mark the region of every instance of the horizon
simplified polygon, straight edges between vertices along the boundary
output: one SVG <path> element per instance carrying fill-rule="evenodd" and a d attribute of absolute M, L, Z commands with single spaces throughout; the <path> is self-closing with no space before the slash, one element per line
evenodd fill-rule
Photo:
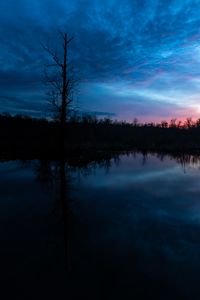
<path fill-rule="evenodd" d="M 7 112 L 13 114 L 25 114 L 34 117 L 46 117 L 51 115 L 51 107 L 46 102 L 42 73 L 44 64 L 48 61 L 46 54 L 41 47 L 39 41 L 45 42 L 49 40 L 53 48 L 59 45 L 58 29 L 65 31 L 75 39 L 70 43 L 69 56 L 76 73 L 80 77 L 79 86 L 79 91 L 76 96 L 75 103 L 83 113 L 101 116 L 109 116 L 114 120 L 132 122 L 135 117 L 141 122 L 154 122 L 169 121 L 175 119 L 183 121 L 187 118 L 198 119 L 200 114 L 200 2 L 195 0 L 178 1 L 150 0 L 126 0 L 122 3 L 118 0 L 101 1 L 97 0 L 76 0 L 72 3 L 61 0 L 56 1 L 50 0 L 20 1 L 8 0 L 0 3 L 0 25 L 1 39 L 0 60 L 1 64 L 0 77 L 1 101 L 0 112 Z"/>
<path fill-rule="evenodd" d="M 110 121 L 112 125 L 113 124 L 123 124 L 123 123 L 140 127 L 148 125 L 157 126 L 163 126 L 165 122 L 165 124 L 166 128 L 175 127 L 180 128 L 199 127 L 200 125 L 200 118 L 196 119 L 195 119 L 188 117 L 182 120 L 176 118 L 172 118 L 168 120 L 154 121 L 142 121 L 136 118 L 130 121 L 128 120 L 122 120 L 114 119 L 111 115 L 104 113 L 99 114 L 94 112 L 92 114 L 88 113 L 83 113 L 75 112 L 75 114 L 73 115 L 68 115 L 68 121 L 70 122 L 71 120 L 77 122 L 87 122 L 87 120 L 92 123 L 97 121 L 98 123 Z M 0 112 L 0 117 L 5 118 L 3 117 L 13 118 L 17 118 L 37 120 L 39 121 L 41 120 L 45 120 L 48 122 L 54 122 L 58 121 L 57 117 L 53 116 L 45 117 L 44 115 L 42 116 L 32 116 L 29 114 L 12 114 L 8 112 L 2 112 L 1 114 Z"/>

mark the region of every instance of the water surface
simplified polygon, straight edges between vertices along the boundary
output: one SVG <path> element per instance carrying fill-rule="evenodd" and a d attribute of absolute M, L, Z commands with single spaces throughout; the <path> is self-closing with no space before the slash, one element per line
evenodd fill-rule
<path fill-rule="evenodd" d="M 200 292 L 199 282 L 200 274 L 200 177 L 199 160 L 189 156 L 185 158 L 172 158 L 155 155 L 129 154 L 97 164 L 92 162 L 85 168 L 73 168 L 61 162 L 53 162 L 35 161 L 23 163 L 18 161 L 0 163 L 0 200 L 1 270 L 2 282 L 6 292 L 16 299 L 148 299 L 198 299 Z"/>

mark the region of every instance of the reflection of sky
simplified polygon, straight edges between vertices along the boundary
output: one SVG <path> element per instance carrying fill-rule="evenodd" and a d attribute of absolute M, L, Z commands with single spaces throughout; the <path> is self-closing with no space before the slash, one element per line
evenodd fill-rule
<path fill-rule="evenodd" d="M 70 267 L 69 285 L 72 290 L 73 299 L 80 299 L 82 295 L 91 295 L 95 299 L 96 292 L 100 293 L 108 285 L 115 299 L 122 299 L 135 293 L 147 293 L 149 298 L 153 294 L 155 299 L 162 299 L 163 291 L 168 293 L 168 299 L 176 299 L 187 300 L 199 294 L 200 258 L 200 189 L 199 184 L 200 170 L 190 165 L 183 167 L 168 157 L 162 157 L 162 162 L 157 155 L 149 155 L 144 158 L 141 154 L 119 156 L 121 160 L 113 160 L 109 168 L 104 169 L 103 165 L 82 171 L 72 171 L 70 183 L 69 216 L 68 227 Z M 63 273 L 63 266 L 64 262 L 62 218 L 58 207 L 59 179 L 57 188 L 43 185 L 38 180 L 37 161 L 31 163 L 7 162 L 0 164 L 0 215 L 1 225 L 0 230 L 2 241 L 0 253 L 4 260 L 3 266 L 6 276 L 10 276 L 10 270 L 7 266 L 8 259 L 14 261 L 12 268 L 12 276 L 18 284 L 25 281 L 25 288 L 30 291 L 30 279 L 32 277 L 36 291 L 41 278 L 42 285 L 45 290 L 44 283 L 60 291 L 60 282 L 66 280 Z M 52 288 L 47 288 L 49 295 Z M 62 288 L 66 284 L 62 282 Z M 106 299 L 103 295 L 100 299 Z"/>
<path fill-rule="evenodd" d="M 54 214 L 55 204 L 55 200 L 51 191 L 45 188 L 36 179 L 36 174 L 29 163 L 25 163 L 14 161 L 0 163 L 0 227 L 1 245 L 0 249 L 1 267 L 1 287 L 4 295 L 6 295 L 6 299 L 40 299 L 40 295 L 46 295 L 48 299 L 62 298 L 64 286 L 64 269 L 63 265 L 64 257 L 63 244 L 62 246 L 63 236 L 63 227 L 58 216 Z"/>
<path fill-rule="evenodd" d="M 199 198 L 200 188 L 199 186 L 200 170 L 189 164 L 184 167 L 176 163 L 171 158 L 166 158 L 162 161 L 155 156 L 150 155 L 144 160 L 143 156 L 138 154 L 136 157 L 128 156 L 121 156 L 121 162 L 117 165 L 112 166 L 108 173 L 107 173 L 102 169 L 97 170 L 95 176 L 86 177 L 83 181 L 83 186 L 87 189 L 94 189 L 98 194 L 102 189 L 106 191 L 111 190 L 114 194 L 119 193 L 123 193 L 125 189 L 128 193 L 125 195 L 126 201 L 131 201 L 132 194 L 137 193 L 141 199 L 145 198 L 145 206 L 147 205 L 149 210 L 166 210 L 166 215 L 171 214 L 171 216 L 185 218 L 185 222 L 194 221 L 193 212 L 196 216 L 199 210 L 199 220 L 195 221 L 200 222 L 200 207 Z M 177 206 L 180 212 L 180 216 L 177 210 Z M 152 200 L 149 202 L 148 197 Z M 111 203 L 113 200 L 111 196 Z"/>
<path fill-rule="evenodd" d="M 199 12 L 200 8 L 200 2 L 195 0 L 178 1 L 152 0 L 126 0 L 122 1 L 116 0 L 102 1 L 98 0 L 72 1 L 35 0 L 30 1 L 22 0 L 1 1 L 0 8 L 0 31 L 1 39 L 0 60 L 1 64 L 0 77 L 1 98 L 2 100 L 1 111 L 6 110 L 17 113 L 21 112 L 41 116 L 46 109 L 43 97 L 43 88 L 41 81 L 42 66 L 46 59 L 39 45 L 39 40 L 53 39 L 55 44 L 59 43 L 56 31 L 59 27 L 75 36 L 70 54 L 79 77 L 81 78 L 79 104 L 81 110 L 113 115 L 117 118 L 131 120 L 136 116 L 141 120 L 159 120 L 174 117 L 181 119 L 188 117 L 198 118 L 200 111 L 199 96 L 200 70 L 200 34 L 199 30 L 200 24 Z"/>
<path fill-rule="evenodd" d="M 185 240 L 184 232 L 182 231 L 180 226 L 190 230 L 191 226 L 194 230 L 198 230 L 200 225 L 200 204 L 199 200 L 200 192 L 199 184 L 200 170 L 189 168 L 184 169 L 173 161 L 167 158 L 162 162 L 154 156 L 149 156 L 144 166 L 142 163 L 142 156 L 138 154 L 137 158 L 122 156 L 119 166 L 112 166 L 107 174 L 103 169 L 97 169 L 94 175 L 89 175 L 81 180 L 79 190 L 76 194 L 80 197 L 83 207 L 91 205 L 90 212 L 93 207 L 98 217 L 109 214 L 112 221 L 120 222 L 123 230 L 123 221 L 127 225 L 127 221 L 130 226 L 140 226 L 145 227 L 148 231 L 149 222 L 153 222 L 155 226 L 159 224 L 161 232 L 165 227 L 174 228 L 172 235 L 179 235 L 176 237 Z M 146 220 L 146 225 L 140 223 Z M 167 239 L 171 239 L 170 235 Z"/>
<path fill-rule="evenodd" d="M 170 293 L 169 299 L 174 299 L 176 292 L 182 294 L 182 299 L 188 299 L 189 296 L 194 295 L 199 286 L 196 280 L 199 275 L 200 254 L 199 250 L 200 242 L 200 190 L 199 186 L 200 170 L 186 166 L 183 168 L 174 161 L 167 157 L 162 161 L 155 156 L 149 155 L 144 165 L 142 155 L 122 156 L 118 165 L 112 164 L 109 171 L 97 167 L 95 171 L 89 175 L 80 177 L 78 187 L 72 194 L 76 200 L 72 205 L 73 210 L 80 220 L 85 242 L 80 244 L 84 247 L 91 243 L 96 254 L 111 253 L 120 260 L 127 261 L 126 272 L 137 270 L 138 263 L 144 273 L 149 274 L 150 278 L 156 278 L 158 284 L 160 276 L 164 276 L 165 283 Z M 108 254 L 112 262 L 112 254 Z M 102 256 L 101 263 L 105 261 Z M 105 246 L 110 250 L 105 250 Z"/>

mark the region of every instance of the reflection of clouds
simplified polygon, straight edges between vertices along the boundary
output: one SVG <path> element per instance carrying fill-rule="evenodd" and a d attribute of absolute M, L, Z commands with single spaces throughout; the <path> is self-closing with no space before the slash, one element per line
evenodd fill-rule
<path fill-rule="evenodd" d="M 108 186 L 112 188 L 113 187 L 117 184 L 118 188 L 120 187 L 124 187 L 129 186 L 132 184 L 144 183 L 147 182 L 152 181 L 168 176 L 176 177 L 176 170 L 174 170 L 178 167 L 176 167 L 168 169 L 155 171 L 147 171 L 146 173 L 142 174 L 136 174 L 134 171 L 130 174 L 113 174 L 112 172 L 111 176 L 106 176 L 108 177 L 102 176 L 102 179 L 97 182 L 94 178 L 93 184 L 98 188 Z"/>
<path fill-rule="evenodd" d="M 129 299 L 132 291 L 138 289 L 140 294 L 149 285 L 154 286 L 156 293 L 161 286 L 162 293 L 166 291 L 177 299 L 177 293 L 186 295 L 185 299 L 195 298 L 195 293 L 199 287 L 200 241 L 200 222 L 199 182 L 200 170 L 191 167 L 191 161 L 195 165 L 200 159 L 187 155 L 183 158 L 149 154 L 144 157 L 140 154 L 121 155 L 118 160 L 105 161 L 99 164 L 94 162 L 90 163 L 84 171 L 72 167 L 67 168 L 74 188 L 69 191 L 74 200 L 69 205 L 71 214 L 69 219 L 70 231 L 69 251 L 70 255 L 70 274 L 69 279 L 73 294 L 84 286 L 84 292 L 88 290 L 87 297 L 91 291 L 91 287 L 98 292 L 107 282 L 112 294 L 122 291 L 123 297 L 127 290 Z M 22 165 L 18 162 L 8 162 L 0 164 L 0 209 L 1 219 L 6 226 L 2 226 L 3 240 L 8 241 L 8 233 L 13 235 L 17 249 L 12 256 L 17 257 L 21 253 L 28 272 L 30 265 L 27 253 L 34 258 L 34 266 L 42 276 L 42 285 L 45 277 L 49 283 L 50 277 L 54 279 L 53 274 L 57 276 L 63 266 L 62 255 L 62 231 L 51 210 L 55 200 L 51 189 L 44 189 L 36 179 L 36 171 L 40 171 L 40 179 L 44 179 L 49 172 L 58 175 L 56 162 L 39 162 L 35 161 Z M 56 242 L 54 255 L 51 255 L 52 239 Z M 46 268 L 50 262 L 51 267 L 57 265 L 47 275 Z M 179 163 L 184 161 L 186 172 L 180 167 Z M 55 231 L 52 237 L 52 227 Z M 9 245 L 9 252 L 13 245 Z M 6 243 L 2 243 L 3 249 Z M 38 265 L 35 259 L 38 258 Z M 142 287 L 137 283 L 142 283 Z"/>
<path fill-rule="evenodd" d="M 124 161 L 122 157 L 117 171 L 112 165 L 107 175 L 96 168 L 95 179 L 89 175 L 86 179 L 82 178 L 79 188 L 75 193 L 78 202 L 72 209 L 81 219 L 81 232 L 84 237 L 84 245 L 92 245 L 91 255 L 99 257 L 99 261 L 95 268 L 105 263 L 106 256 L 106 266 L 112 265 L 124 278 L 136 272 L 137 276 L 142 272 L 157 286 L 159 281 L 163 279 L 169 291 L 174 295 L 174 291 L 182 291 L 187 299 L 198 286 L 195 276 L 199 277 L 199 269 L 200 259 L 199 252 L 200 242 L 198 213 L 193 205 L 200 197 L 190 192 L 190 186 L 198 182 L 198 171 L 185 173 L 179 168 L 174 167 L 174 176 L 166 171 L 165 176 L 146 177 L 146 181 L 138 181 L 130 185 L 125 181 L 121 184 L 116 179 L 116 172 L 124 172 L 127 167 L 126 179 L 134 174 L 129 171 L 128 164 L 124 165 Z M 139 168 L 136 162 L 137 172 L 145 173 L 154 168 L 156 174 L 159 168 L 154 159 L 151 164 L 151 156 L 147 164 Z M 134 159 L 129 156 L 128 163 L 134 170 Z M 167 171 L 167 164 L 171 165 L 168 169 L 173 170 L 170 161 L 166 158 L 164 167 Z M 92 232 L 88 232 L 88 228 L 92 228 Z M 111 181 L 109 175 L 114 178 Z"/>
<path fill-rule="evenodd" d="M 89 204 L 92 194 L 96 194 L 97 204 L 99 199 L 104 199 L 102 203 L 108 205 L 108 210 L 113 205 L 115 205 L 115 201 L 125 209 L 129 206 L 129 211 L 116 211 L 114 206 L 111 208 L 120 216 L 126 215 L 135 217 L 140 222 L 143 218 L 147 218 L 165 223 L 169 222 L 195 225 L 195 221 L 199 223 L 200 208 L 199 197 L 200 193 L 199 180 L 200 172 L 199 167 L 199 160 L 189 156 L 185 162 L 184 168 L 176 163 L 171 157 L 164 157 L 161 162 L 158 155 L 147 155 L 145 165 L 143 162 L 143 157 L 140 153 L 133 155 L 121 155 L 117 165 L 113 159 L 106 170 L 108 164 L 94 164 L 95 172 L 89 173 L 90 167 L 93 168 L 93 163 L 88 168 L 87 177 L 84 172 L 79 174 L 81 178 L 79 189 L 84 189 L 84 193 L 81 193 L 81 197 L 86 197 Z M 13 196 L 16 190 L 7 188 L 11 185 L 17 188 L 21 181 L 26 182 L 23 189 L 23 193 L 29 193 L 30 186 L 35 187 L 32 181 L 35 176 L 32 171 L 27 168 L 19 168 L 20 164 L 17 162 L 8 162 L 0 164 L 0 173 L 2 180 L 1 188 L 2 194 L 8 191 Z M 52 171 L 57 171 L 53 164 L 49 166 Z M 39 189 L 35 189 L 34 196 L 38 193 Z M 124 202 L 120 204 L 122 196 Z M 179 159 L 179 164 L 184 161 Z M 76 172 L 73 170 L 73 178 Z M 107 203 L 107 195 L 109 199 Z"/>

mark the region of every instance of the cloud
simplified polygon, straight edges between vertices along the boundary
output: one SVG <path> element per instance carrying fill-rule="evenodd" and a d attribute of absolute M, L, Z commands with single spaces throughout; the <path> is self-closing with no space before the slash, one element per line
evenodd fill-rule
<path fill-rule="evenodd" d="M 143 104 L 143 109 L 137 112 L 142 115 L 144 110 L 150 112 L 143 117 L 158 118 L 163 112 L 161 108 L 162 104 L 173 114 L 172 107 L 180 107 L 196 116 L 194 107 L 198 108 L 198 101 L 200 70 L 200 54 L 199 50 L 200 32 L 199 1 L 193 0 L 180 1 L 147 0 L 111 0 L 107 1 L 93 0 L 76 0 L 72 2 L 65 1 L 41 0 L 28 1 L 24 0 L 3 0 L 0 4 L 0 34 L 1 38 L 0 61 L 1 65 L 0 76 L 0 85 L 1 93 L 8 96 L 24 94 L 26 90 L 26 100 L 31 111 L 31 102 L 34 106 L 33 96 L 37 94 L 38 102 L 43 97 L 42 72 L 44 63 L 49 60 L 41 48 L 39 41 L 50 40 L 52 47 L 58 47 L 59 41 L 58 29 L 65 30 L 75 37 L 69 52 L 70 58 L 84 86 L 85 92 L 79 96 L 82 110 L 102 111 L 102 107 L 110 113 L 118 109 L 112 99 L 117 96 L 117 104 L 120 108 L 120 116 L 126 117 L 126 108 L 131 103 L 131 107 L 137 106 L 138 96 Z M 131 99 L 124 94 L 116 95 L 116 85 L 121 86 L 129 93 L 131 85 L 134 93 Z M 20 109 L 20 103 L 17 99 L 13 104 L 13 109 Z M 158 105 L 158 100 L 161 106 L 155 112 L 152 108 Z M 113 87 L 113 94 L 105 86 Z M 96 87 L 105 84 L 99 91 Z M 100 93 L 105 96 L 100 100 Z"/>

